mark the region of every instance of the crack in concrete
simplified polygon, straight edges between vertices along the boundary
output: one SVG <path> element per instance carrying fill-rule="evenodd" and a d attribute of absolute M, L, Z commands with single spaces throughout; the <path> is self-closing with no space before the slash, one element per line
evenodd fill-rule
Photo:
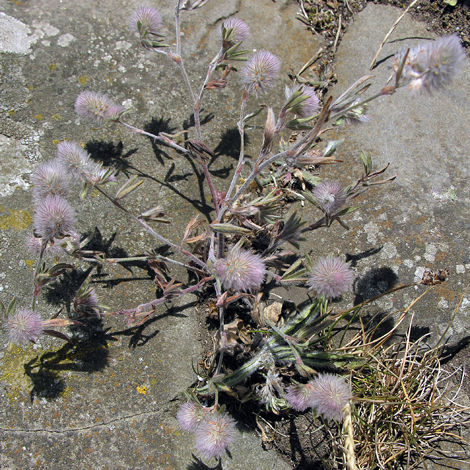
<path fill-rule="evenodd" d="M 48 429 L 44 428 L 31 430 L 25 429 L 9 429 L 0 427 L 0 432 L 3 432 L 13 434 L 41 434 L 39 433 L 55 435 L 56 434 L 61 434 L 69 432 L 74 433 L 108 427 L 114 423 L 129 421 L 137 417 L 145 416 L 150 417 L 159 414 L 164 414 L 169 413 L 169 409 L 165 410 L 160 409 L 158 410 L 141 412 L 132 414 L 127 416 L 123 416 L 110 420 L 105 423 L 100 423 L 76 428 L 54 429 Z"/>

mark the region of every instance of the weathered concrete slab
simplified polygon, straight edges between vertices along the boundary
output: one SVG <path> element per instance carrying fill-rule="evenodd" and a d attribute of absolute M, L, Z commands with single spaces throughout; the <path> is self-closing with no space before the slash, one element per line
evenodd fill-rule
<path fill-rule="evenodd" d="M 470 263 L 468 213 L 470 200 L 468 190 L 470 149 L 469 118 L 470 67 L 468 63 L 452 87 L 431 96 L 412 96 L 405 87 L 390 97 L 383 97 L 371 102 L 368 113 L 371 122 L 363 125 L 352 126 L 339 130 L 336 136 L 347 139 L 338 152 L 346 162 L 337 169 L 337 176 L 347 183 L 361 171 L 360 155 L 361 149 L 371 156 L 378 169 L 390 163 L 388 175 L 398 174 L 396 181 L 388 187 L 380 187 L 367 193 L 363 200 L 364 207 L 349 218 L 350 232 L 343 232 L 341 238 L 333 240 L 334 246 L 351 256 L 359 276 L 368 275 L 370 279 L 356 285 L 356 291 L 362 298 L 379 293 L 382 287 L 390 286 L 395 274 L 397 283 L 418 280 L 426 268 L 448 268 L 451 274 L 448 282 L 435 288 L 433 292 L 418 304 L 414 321 L 421 333 L 443 333 L 462 295 L 464 299 L 450 334 L 451 341 L 455 341 L 468 334 L 468 296 L 464 291 L 470 280 Z M 380 54 L 376 68 L 371 72 L 369 66 L 383 38 L 400 14 L 395 8 L 369 3 L 349 27 L 338 50 L 336 68 L 338 83 L 330 92 L 335 98 L 362 76 L 371 73 L 375 75 L 370 93 L 379 91 L 391 74 L 390 68 L 395 52 L 400 48 L 432 37 L 423 25 L 406 16 L 399 24 Z M 407 306 L 416 294 L 413 290 L 393 297 L 386 297 L 377 304 L 385 313 Z M 371 249 L 378 252 L 364 257 L 357 256 Z M 369 272 L 373 269 L 381 269 L 375 277 Z"/>
<path fill-rule="evenodd" d="M 174 68 L 161 57 L 140 50 L 126 26 L 135 2 L 113 1 L 68 2 L 39 0 L 25 3 L 0 1 L 0 38 L 2 86 L 0 97 L 0 233 L 0 300 L 5 303 L 15 294 L 21 305 L 29 304 L 33 258 L 22 247 L 32 227 L 29 176 L 34 165 L 55 155 L 55 144 L 68 138 L 82 143 L 107 162 L 122 166 L 128 174 L 138 174 L 145 179 L 143 191 L 130 202 L 140 208 L 162 204 L 177 222 L 164 233 L 177 240 L 186 222 L 198 212 L 210 215 L 206 189 L 200 187 L 196 167 L 167 149 L 154 150 L 150 142 L 111 126 L 94 129 L 76 117 L 72 107 L 78 93 L 88 88 L 103 92 L 136 111 L 129 117 L 132 124 L 167 131 L 180 130 L 189 118 L 190 108 L 180 96 L 183 84 Z M 72 349 L 54 340 L 43 339 L 36 348 L 0 352 L 0 467 L 5 468 L 173 468 L 207 468 L 193 457 L 192 436 L 179 432 L 175 419 L 177 402 L 171 401 L 195 380 L 189 358 L 202 355 L 197 333 L 199 325 L 193 311 L 195 298 L 190 296 L 160 310 L 158 318 L 137 335 L 118 321 L 99 322 L 86 337 Z M 361 149 L 371 154 L 377 166 L 391 162 L 390 172 L 400 176 L 392 186 L 371 191 L 364 197 L 364 208 L 349 218 L 350 231 L 317 232 L 310 238 L 314 252 L 337 251 L 351 255 L 358 276 L 370 276 L 356 285 L 356 294 L 363 297 L 379 292 L 396 277 L 396 282 L 411 281 L 427 267 L 450 268 L 452 277 L 417 306 L 415 321 L 421 332 L 442 332 L 469 280 L 468 188 L 469 70 L 468 65 L 454 87 L 438 96 L 412 98 L 402 89 L 393 98 L 383 98 L 371 106 L 369 124 L 337 132 L 347 140 L 339 150 L 347 165 L 334 171 L 345 184 L 360 171 L 359 154 Z M 284 72 L 292 65 L 297 71 L 321 45 L 295 20 L 296 2 L 231 0 L 209 3 L 205 10 L 183 17 L 187 53 L 198 59 L 187 65 L 195 83 L 203 79 L 206 64 L 216 51 L 214 25 L 234 13 L 249 23 L 254 37 L 248 47 L 270 49 L 283 59 Z M 370 4 L 353 22 L 339 49 L 337 71 L 339 82 L 332 92 L 336 97 L 367 70 L 381 40 L 399 14 L 395 9 Z M 80 231 L 86 232 L 98 227 L 102 235 L 101 246 L 113 253 L 135 253 L 157 245 L 97 195 L 87 199 L 79 213 Z M 210 117 L 202 130 L 219 157 L 210 165 L 218 185 L 223 188 L 235 161 L 231 146 L 220 146 L 221 135 L 235 127 L 240 90 L 237 85 L 208 96 L 203 115 Z M 154 285 L 140 265 L 111 269 L 94 279 L 105 303 L 113 309 L 133 306 L 154 296 Z M 262 452 L 258 438 L 244 429 L 222 468 L 284 469 L 288 467 L 272 452 Z M 391 39 L 429 37 L 423 26 L 405 17 Z M 410 292 L 380 301 L 375 308 L 387 313 L 408 304 L 417 294 Z M 466 335 L 469 302 L 466 297 L 451 333 L 453 340 Z M 58 309 L 65 289 L 59 284 L 41 307 L 46 316 Z M 163 19 L 172 38 L 172 0 L 161 5 Z M 380 87 L 389 75 L 387 59 L 374 70 Z M 380 58 L 386 58 L 402 45 L 401 41 L 387 45 Z M 278 105 L 283 95 L 281 86 L 273 95 Z"/>
<path fill-rule="evenodd" d="M 100 91 L 133 110 L 128 121 L 147 130 L 172 132 L 183 128 L 190 116 L 182 80 L 172 64 L 163 57 L 143 51 L 126 25 L 136 2 L 112 1 L 63 2 L 56 0 L 30 2 L 0 2 L 0 65 L 3 82 L 0 97 L 0 228 L 2 239 L 0 250 L 0 300 L 6 304 L 16 295 L 20 305 L 29 305 L 33 257 L 23 249 L 32 227 L 29 175 L 36 164 L 55 156 L 55 144 L 67 138 L 81 143 L 98 158 L 124 169 L 119 178 L 122 183 L 128 175 L 139 174 L 145 181 L 140 193 L 127 203 L 139 209 L 161 204 L 176 222 L 169 228 L 163 227 L 164 234 L 178 241 L 187 222 L 199 211 L 210 217 L 207 190 L 201 186 L 199 170 L 189 161 L 164 148 L 153 148 L 150 141 L 111 126 L 94 129 L 78 118 L 72 107 L 77 95 L 85 89 Z M 163 469 L 208 468 L 194 457 L 192 436 L 180 432 L 175 419 L 177 403 L 172 401 L 196 379 L 190 358 L 200 359 L 202 352 L 198 337 L 199 324 L 194 311 L 195 296 L 188 296 L 161 309 L 157 318 L 136 335 L 119 322 L 108 319 L 93 325 L 92 333 L 75 330 L 82 342 L 72 348 L 55 340 L 43 339 L 33 348 L 0 352 L 0 468 Z M 272 49 L 283 61 L 284 70 L 301 67 L 321 45 L 295 19 L 296 2 L 233 1 L 213 2 L 201 11 L 184 15 L 182 24 L 185 35 L 184 56 L 194 55 L 195 60 L 187 63 L 194 84 L 201 84 L 207 64 L 218 49 L 214 27 L 223 19 L 235 14 L 250 24 L 253 35 L 248 47 Z M 117 257 L 140 252 L 158 245 L 95 193 L 78 209 L 79 229 L 84 233 L 99 228 L 98 247 Z M 220 146 L 221 136 L 235 129 L 241 87 L 234 82 L 231 88 L 209 95 L 202 114 L 208 118 L 202 132 L 218 157 L 210 166 L 217 184 L 223 189 L 235 161 L 231 143 Z M 155 288 L 144 266 L 133 265 L 106 270 L 93 279 L 104 303 L 112 309 L 128 308 L 155 297 Z M 243 428 L 231 450 L 232 458 L 224 458 L 223 469 L 257 468 L 284 469 L 289 467 L 272 451 L 264 453 L 257 435 Z M 54 313 L 64 301 L 66 282 L 55 286 L 41 307 L 45 317 Z M 173 0 L 159 4 L 171 43 L 173 36 Z M 277 103 L 284 97 L 281 85 L 273 96 Z M 76 276 L 83 281 L 83 271 Z"/>
<path fill-rule="evenodd" d="M 328 246 L 350 254 L 360 279 L 356 284 L 356 294 L 359 300 L 373 297 L 396 283 L 408 283 L 420 278 L 425 268 L 449 269 L 450 277 L 446 283 L 436 287 L 413 307 L 413 339 L 430 333 L 429 343 L 434 343 L 443 333 L 448 344 L 454 344 L 463 338 L 468 338 L 470 306 L 467 288 L 470 282 L 469 182 L 470 140 L 470 66 L 468 62 L 452 87 L 433 96 L 411 96 L 407 89 L 400 89 L 393 97 L 383 97 L 371 103 L 369 110 L 370 122 L 340 131 L 337 136 L 346 139 L 339 153 L 352 171 L 346 175 L 337 168 L 337 177 L 349 182 L 354 169 L 359 175 L 361 167 L 359 157 L 361 149 L 371 156 L 377 168 L 390 164 L 388 175 L 398 174 L 396 181 L 388 187 L 380 187 L 364 195 L 363 206 L 350 220 L 351 231 L 332 239 L 326 236 L 321 240 Z M 397 49 L 433 37 L 423 25 L 406 16 L 398 26 L 379 56 L 377 67 L 370 73 L 369 66 L 383 38 L 401 12 L 393 8 L 369 3 L 349 27 L 338 50 L 336 68 L 338 83 L 330 93 L 337 97 L 364 74 L 373 73 L 376 77 L 371 93 L 379 90 L 390 76 L 390 66 Z M 381 299 L 369 308 L 373 313 L 387 314 L 408 306 L 425 289 L 421 287 Z M 468 460 L 460 462 L 443 460 L 435 464 L 427 463 L 429 468 L 437 469 L 450 467 L 469 468 Z M 451 365 L 457 368 L 463 366 L 468 370 L 468 352 L 463 351 Z M 467 403 L 470 386 L 467 376 L 462 388 L 461 404 Z M 446 332 L 449 321 L 462 300 L 452 327 Z"/>

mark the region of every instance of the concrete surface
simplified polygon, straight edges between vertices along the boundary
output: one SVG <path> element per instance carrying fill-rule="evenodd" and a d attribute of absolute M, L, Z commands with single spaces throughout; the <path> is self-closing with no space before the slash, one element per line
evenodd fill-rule
<path fill-rule="evenodd" d="M 133 110 L 128 121 L 137 126 L 169 132 L 182 129 L 191 116 L 180 74 L 167 59 L 140 49 L 136 36 L 127 29 L 128 20 L 137 4 L 123 0 L 78 2 L 41 0 L 36 2 L 0 2 L 0 38 L 2 86 L 0 97 L 0 151 L 2 166 L 0 177 L 0 227 L 2 235 L 0 265 L 0 300 L 7 304 L 15 295 L 20 305 L 28 305 L 31 294 L 32 257 L 23 248 L 31 229 L 30 173 L 36 164 L 55 156 L 55 145 L 65 139 L 81 142 L 101 160 L 124 168 L 118 179 L 123 183 L 129 174 L 139 174 L 145 181 L 140 193 L 127 202 L 139 209 L 162 205 L 171 216 L 174 225 L 162 228 L 166 235 L 178 241 L 188 221 L 201 211 L 210 217 L 209 198 L 198 170 L 191 162 L 164 148 L 153 148 L 150 141 L 109 125 L 96 129 L 79 119 L 72 108 L 77 95 L 85 89 L 100 91 Z M 192 367 L 203 354 L 198 335 L 199 324 L 194 311 L 195 297 L 189 296 L 162 308 L 157 318 L 138 333 L 127 329 L 121 320 L 95 322 L 89 332 L 74 330 L 81 344 L 72 348 L 57 340 L 42 339 L 33 347 L 0 352 L 0 468 L 23 469 L 37 468 L 106 469 L 192 469 L 215 468 L 216 462 L 201 462 L 195 454 L 192 435 L 180 431 L 175 418 L 180 394 L 196 380 Z M 201 84 L 209 61 L 218 50 L 216 27 L 222 19 L 235 14 L 249 23 L 253 32 L 248 48 L 271 48 L 283 61 L 284 72 L 291 66 L 299 69 L 320 46 L 319 40 L 306 33 L 304 25 L 294 19 L 297 7 L 293 2 L 217 1 L 202 10 L 183 15 L 184 51 L 192 83 Z M 111 256 L 138 253 L 157 245 L 105 201 L 93 193 L 78 210 L 79 229 L 84 233 L 99 229 L 97 248 L 106 249 Z M 222 188 L 236 160 L 230 144 L 220 145 L 221 137 L 235 132 L 241 90 L 236 80 L 224 92 L 208 93 L 202 116 L 208 118 L 202 130 L 209 144 L 219 157 L 211 164 L 211 171 Z M 155 287 L 143 266 L 118 266 L 93 279 L 103 302 L 112 309 L 129 308 L 155 297 Z M 240 427 L 239 437 L 220 468 L 241 470 L 249 462 L 258 468 L 281 469 L 290 468 L 272 451 L 264 452 L 256 433 Z M 41 306 L 45 319 L 64 304 L 65 283 L 54 286 Z M 170 42 L 174 39 L 173 23 L 174 1 L 165 1 L 158 4 Z M 278 104 L 284 94 L 280 86 L 273 98 Z M 84 279 L 82 270 L 76 278 Z"/>
<path fill-rule="evenodd" d="M 399 89 L 395 95 L 380 98 L 371 103 L 368 113 L 370 120 L 366 125 L 352 126 L 337 134 L 346 140 L 340 152 L 347 164 L 356 161 L 360 170 L 360 150 L 370 154 L 377 169 L 391 163 L 386 175 L 399 175 L 392 185 L 375 189 L 365 195 L 363 208 L 349 219 L 352 231 L 343 235 L 351 248 L 341 247 L 353 256 L 369 249 L 381 249 L 378 253 L 357 261 L 356 267 L 358 275 L 364 275 L 372 268 L 391 268 L 397 277 L 397 282 L 411 282 L 420 278 L 424 270 L 435 267 L 451 271 L 449 281 L 437 287 L 418 307 L 415 323 L 422 333 L 442 334 L 462 295 L 464 299 L 454 324 L 449 334 L 453 341 L 468 335 L 469 316 L 469 301 L 465 290 L 470 281 L 470 238 L 468 217 L 469 203 L 470 116 L 470 65 L 467 59 L 464 69 L 451 87 L 434 95 L 412 96 L 406 88 Z M 356 80 L 369 73 L 375 75 L 370 93 L 380 90 L 391 74 L 390 69 L 394 53 L 406 44 L 413 46 L 420 40 L 425 40 L 433 37 L 422 24 L 407 16 L 400 22 L 379 56 L 376 68 L 370 72 L 369 66 L 383 38 L 399 15 L 396 8 L 369 4 L 367 8 L 359 14 L 345 35 L 337 55 L 337 67 L 338 83 L 331 92 L 336 97 Z M 416 293 L 409 292 L 393 298 L 387 297 L 378 305 L 385 311 L 406 306 Z"/>
<path fill-rule="evenodd" d="M 177 240 L 187 221 L 199 211 L 210 217 L 207 191 L 201 187 L 199 171 L 187 160 L 164 148 L 153 149 L 151 142 L 110 126 L 94 129 L 75 115 L 72 103 L 85 88 L 103 92 L 132 109 L 130 123 L 170 132 L 181 129 L 191 110 L 181 98 L 182 81 L 166 59 L 141 50 L 125 25 L 136 4 L 126 0 L 77 2 L 62 1 L 0 2 L 0 40 L 2 85 L 0 89 L 0 233 L 0 300 L 5 304 L 17 295 L 20 305 L 29 304 L 33 260 L 22 248 L 31 228 L 30 173 L 37 163 L 55 156 L 55 145 L 65 138 L 82 142 L 107 162 L 121 166 L 120 182 L 129 174 L 140 174 L 146 183 L 131 203 L 140 208 L 162 204 L 175 222 L 164 234 Z M 195 297 L 188 296 L 159 311 L 159 316 L 140 332 L 129 331 L 121 321 L 95 322 L 87 334 L 78 328 L 74 334 L 82 339 L 73 348 L 46 337 L 33 347 L 0 352 L 0 467 L 13 469 L 48 468 L 95 469 L 213 469 L 217 462 L 203 462 L 194 454 L 192 436 L 179 430 L 175 418 L 179 396 L 195 379 L 190 358 L 198 359 L 203 351 L 197 335 L 199 326 L 194 311 Z M 419 333 L 442 331 L 469 281 L 468 186 L 469 131 L 469 64 L 454 86 L 439 96 L 412 98 L 403 90 L 370 106 L 370 124 L 339 131 L 337 137 L 348 138 L 338 152 L 346 164 L 332 171 L 345 182 L 360 173 L 359 156 L 361 149 L 371 154 L 376 165 L 391 163 L 389 174 L 400 173 L 393 186 L 371 190 L 362 200 L 364 207 L 347 219 L 351 231 L 318 232 L 310 238 L 312 248 L 349 254 L 359 278 L 355 294 L 364 298 L 395 282 L 413 281 L 427 267 L 448 268 L 453 276 L 418 305 L 415 321 Z M 270 49 L 283 59 L 284 72 L 301 67 L 323 44 L 294 19 L 297 8 L 294 2 L 259 0 L 210 2 L 204 10 L 183 16 L 187 54 L 196 58 L 187 65 L 195 83 L 205 75 L 205 66 L 216 51 L 214 25 L 233 14 L 247 21 L 254 36 L 248 47 Z M 337 96 L 366 71 L 385 33 L 400 13 L 396 9 L 369 4 L 350 26 L 338 51 L 337 70 L 339 82 L 330 93 Z M 99 228 L 99 245 L 111 254 L 138 252 L 156 244 L 98 196 L 92 194 L 79 209 L 79 227 L 83 233 Z M 226 90 L 209 95 L 202 115 L 209 117 L 202 130 L 219 157 L 210 165 L 218 185 L 223 188 L 235 163 L 231 145 L 219 146 L 222 135 L 231 136 L 238 112 L 239 87 L 234 83 Z M 112 309 L 127 308 L 154 297 L 154 286 L 142 266 L 117 266 L 94 279 L 105 304 Z M 222 469 L 284 469 L 290 467 L 273 452 L 263 451 L 255 433 L 241 428 L 238 439 L 222 462 Z M 429 36 L 423 26 L 406 17 L 394 34 L 379 58 L 386 58 L 402 45 L 401 39 Z M 66 282 L 53 288 L 41 306 L 45 317 L 55 312 L 64 301 Z M 379 301 L 373 308 L 387 313 L 408 304 L 417 294 L 413 291 Z M 467 335 L 469 302 L 466 296 L 451 333 L 455 340 Z M 173 1 L 158 3 L 171 39 Z M 387 79 L 387 59 L 374 70 L 380 85 Z M 281 85 L 270 97 L 278 107 L 284 94 Z"/>

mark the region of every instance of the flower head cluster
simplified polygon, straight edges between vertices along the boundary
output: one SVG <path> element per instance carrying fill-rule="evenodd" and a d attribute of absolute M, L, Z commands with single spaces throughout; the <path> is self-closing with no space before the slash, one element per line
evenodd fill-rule
<path fill-rule="evenodd" d="M 228 413 L 211 410 L 197 403 L 191 401 L 182 405 L 178 411 L 177 418 L 182 428 L 195 433 L 196 447 L 203 457 L 208 458 L 220 458 L 235 438 L 236 430 L 236 422 Z"/>
<path fill-rule="evenodd" d="M 310 395 L 312 391 L 313 387 L 312 383 L 310 382 L 306 384 L 297 384 L 292 386 L 287 389 L 286 398 L 288 402 L 292 408 L 298 411 L 304 411 L 311 406 L 310 399 Z"/>
<path fill-rule="evenodd" d="M 75 111 L 81 116 L 99 125 L 103 124 L 104 120 L 117 120 L 124 111 L 123 107 L 115 104 L 106 96 L 93 91 L 84 91 L 78 95 L 75 104 Z"/>
<path fill-rule="evenodd" d="M 287 391 L 286 398 L 291 407 L 299 411 L 303 411 L 309 408 L 313 408 L 320 415 L 329 420 L 331 419 L 339 421 L 343 420 L 343 409 L 349 402 L 351 398 L 351 392 L 350 387 L 345 380 L 333 374 L 324 373 L 326 374 L 320 374 L 314 379 L 304 385 L 298 384 L 290 387 Z"/>
<path fill-rule="evenodd" d="M 236 421 L 227 413 L 211 413 L 206 415 L 205 419 L 200 423 L 195 432 L 196 448 L 204 458 L 220 458 L 225 452 L 234 439 L 236 434 Z"/>
<path fill-rule="evenodd" d="M 224 20 L 218 31 L 221 38 L 224 42 L 231 43 L 238 43 L 246 40 L 249 36 L 249 28 L 247 24 L 241 20 L 237 18 L 228 18 L 230 19 Z"/>
<path fill-rule="evenodd" d="M 307 284 L 320 295 L 330 299 L 337 298 L 350 289 L 354 279 L 354 274 L 348 263 L 343 262 L 340 258 L 330 256 L 326 257 L 321 257 L 313 268 Z"/>
<path fill-rule="evenodd" d="M 330 217 L 340 210 L 346 201 L 347 196 L 341 184 L 336 181 L 321 181 L 312 191 L 313 196 L 318 203 L 321 210 L 323 210 Z"/>
<path fill-rule="evenodd" d="M 74 234 L 75 225 L 75 212 L 66 199 L 60 196 L 48 196 L 39 202 L 36 208 L 33 220 L 36 234 L 44 240 L 48 241 L 65 236 Z"/>
<path fill-rule="evenodd" d="M 34 343 L 43 331 L 44 323 L 39 314 L 26 308 L 19 308 L 15 313 L 7 317 L 3 324 L 3 328 L 7 335 L 9 345 L 24 345 L 31 341 Z"/>
<path fill-rule="evenodd" d="M 307 98 L 305 100 L 291 108 L 291 111 L 296 114 L 303 118 L 308 117 L 314 116 L 319 112 L 320 106 L 320 102 L 318 97 L 314 89 L 311 87 L 297 84 L 289 88 L 286 87 L 286 98 L 289 99 L 295 92 L 300 91 L 302 92 L 302 96 Z"/>
<path fill-rule="evenodd" d="M 73 302 L 75 311 L 79 314 L 83 316 L 92 316 L 99 317 L 100 307 L 98 297 L 95 292 L 94 288 L 91 287 L 87 286 L 81 288 L 75 297 Z"/>
<path fill-rule="evenodd" d="M 241 248 L 235 247 L 229 251 L 226 257 L 218 260 L 214 263 L 214 270 L 216 275 L 220 280 L 224 288 L 242 292 L 249 292 L 259 289 L 264 281 L 266 269 L 263 259 L 259 256 Z"/>
<path fill-rule="evenodd" d="M 65 252 L 64 247 L 59 243 L 48 243 L 44 250 L 43 244 L 43 240 L 33 235 L 32 235 L 26 240 L 26 245 L 28 249 L 33 255 L 38 256 L 43 252 L 43 257 L 54 257 L 59 256 Z"/>
<path fill-rule="evenodd" d="M 59 144 L 57 150 L 59 162 L 65 167 L 76 180 L 93 185 L 103 184 L 107 182 L 114 181 L 114 176 L 112 175 L 105 177 L 106 171 L 98 164 L 93 161 L 88 153 L 78 144 L 74 142 L 68 142 L 64 141 Z"/>
<path fill-rule="evenodd" d="M 161 17 L 160 13 L 156 9 L 149 7 L 141 6 L 135 10 L 129 22 L 130 29 L 134 31 L 139 33 L 141 37 L 145 37 L 148 33 L 157 35 L 161 27 Z"/>
<path fill-rule="evenodd" d="M 56 159 L 40 164 L 33 173 L 31 180 L 33 184 L 33 199 L 35 206 L 35 214 L 33 219 L 36 238 L 30 239 L 29 246 L 32 251 L 43 252 L 44 248 L 50 255 L 59 255 L 62 250 L 59 244 L 54 244 L 54 239 L 66 236 L 75 236 L 75 213 L 66 198 L 69 194 L 72 181 L 76 181 L 93 185 L 99 185 L 114 181 L 114 175 L 109 171 L 104 170 L 100 165 L 92 161 L 87 152 L 80 147 L 77 143 L 64 141 L 59 144 L 57 151 L 58 155 Z M 42 245 L 44 241 L 48 242 L 46 246 Z"/>
<path fill-rule="evenodd" d="M 70 181 L 69 175 L 61 162 L 57 159 L 53 159 L 53 160 L 42 163 L 36 167 L 32 175 L 31 180 L 33 187 L 33 201 L 38 202 L 46 197 L 55 195 L 63 197 L 67 197 L 69 195 Z"/>
<path fill-rule="evenodd" d="M 180 406 L 179 410 L 177 414 L 177 419 L 179 423 L 182 428 L 188 431 L 195 431 L 198 426 L 203 419 L 209 411 L 209 409 L 193 401 L 188 401 L 188 402 Z"/>
<path fill-rule="evenodd" d="M 454 35 L 439 38 L 434 41 L 419 45 L 409 50 L 403 69 L 402 76 L 403 83 L 409 83 L 409 87 L 413 92 L 418 93 L 425 91 L 430 92 L 441 89 L 450 84 L 462 68 L 466 55 L 458 36 Z M 405 58 L 407 49 L 403 49 L 396 55 L 393 66 L 396 72 Z"/>
<path fill-rule="evenodd" d="M 280 60 L 274 55 L 267 51 L 262 50 L 253 54 L 248 60 L 241 70 L 241 81 L 248 93 L 257 95 L 259 92 L 266 93 L 268 89 L 274 86 L 275 79 L 277 78 L 280 68 Z"/>

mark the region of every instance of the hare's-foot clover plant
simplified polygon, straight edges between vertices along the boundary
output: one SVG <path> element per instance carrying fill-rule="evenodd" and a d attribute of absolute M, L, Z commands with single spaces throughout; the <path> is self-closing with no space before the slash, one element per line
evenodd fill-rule
<path fill-rule="evenodd" d="M 296 83 L 285 84 L 285 102 L 279 111 L 263 104 L 254 114 L 246 111 L 247 102 L 267 101 L 267 92 L 280 83 L 280 60 L 270 51 L 262 50 L 252 53 L 242 48 L 251 28 L 237 17 L 224 20 L 218 30 L 220 49 L 208 65 L 207 75 L 196 90 L 188 77 L 180 30 L 180 14 L 202 7 L 206 1 L 176 1 L 176 46 L 168 46 L 161 33 L 162 19 L 158 11 L 150 7 L 138 7 L 130 20 L 130 29 L 138 35 L 141 46 L 173 64 L 182 75 L 194 116 L 195 137 L 182 142 L 165 133 L 151 134 L 126 122 L 126 110 L 101 93 L 90 90 L 81 93 L 74 104 L 77 114 L 94 125 L 120 125 L 134 133 L 151 137 L 154 141 L 194 160 L 202 169 L 215 211 L 212 223 L 197 217 L 189 222 L 182 242 L 165 238 L 151 222 L 166 222 L 164 207 L 156 206 L 137 214 L 125 205 L 125 197 L 138 190 L 141 183 L 135 176 L 113 193 L 111 184 L 117 184 L 114 171 L 94 162 L 83 148 L 73 141 L 59 143 L 56 158 L 38 165 L 33 174 L 34 232 L 29 245 L 38 258 L 34 274 L 32 300 L 28 306 L 22 298 L 19 308 L 14 301 L 4 310 L 3 326 L 10 344 L 34 342 L 42 333 L 68 340 L 67 336 L 54 329 L 79 322 L 83 316 L 123 316 L 129 326 L 139 326 L 155 315 L 156 307 L 170 299 L 203 289 L 213 297 L 219 329 L 213 360 L 202 373 L 204 381 L 188 392 L 188 399 L 180 408 L 177 418 L 182 428 L 194 433 L 196 450 L 205 458 L 222 458 L 236 437 L 236 423 L 222 401 L 228 395 L 240 401 L 253 400 L 268 411 L 279 414 L 292 410 L 311 412 L 330 426 L 343 424 L 344 462 L 349 468 L 356 468 L 354 448 L 369 449 L 361 440 L 366 419 L 355 414 L 354 403 L 371 394 L 369 379 L 380 382 L 370 357 L 387 365 L 389 360 L 378 354 L 370 356 L 366 352 L 383 345 L 364 331 L 363 342 L 346 347 L 335 346 L 332 335 L 339 328 L 347 329 L 358 312 L 358 306 L 348 313 L 333 313 L 329 302 L 350 291 L 355 273 L 343 257 L 325 253 L 316 260 L 302 252 L 303 235 L 323 227 L 347 227 L 343 219 L 358 208 L 351 203 L 372 185 L 391 183 L 395 177 L 381 178 L 386 168 L 374 170 L 370 157 L 362 154 L 363 172 L 346 187 L 332 179 L 318 177 L 323 164 L 338 162 L 332 157 L 340 141 L 325 142 L 325 128 L 346 121 L 364 122 L 366 105 L 375 99 L 407 87 L 411 92 L 438 91 L 450 83 L 463 64 L 465 53 L 456 35 L 402 49 L 394 57 L 392 82 L 371 97 L 367 95 L 369 76 L 361 78 L 339 97 L 322 101 L 314 88 Z M 105 197 L 162 245 L 172 249 L 174 258 L 151 251 L 143 258 L 155 272 L 160 295 L 129 310 L 104 312 L 87 278 L 76 293 L 69 310 L 71 318 L 42 320 L 37 300 L 44 286 L 73 269 L 76 258 L 100 265 L 104 260 L 101 254 L 87 249 L 88 239 L 83 239 L 75 232 L 75 212 L 71 198 L 73 184 L 79 186 L 82 200 L 90 188 Z M 202 135 L 200 112 L 206 94 L 231 85 L 240 90 L 240 112 L 237 124 L 241 143 L 239 158 L 231 180 L 225 187 L 208 172 L 208 160 L 215 154 Z M 269 314 L 262 308 L 264 288 L 270 281 L 280 286 L 300 285 L 317 297 L 305 309 Z M 261 145 L 255 158 L 248 158 L 245 153 L 247 123 L 262 112 L 266 115 Z M 318 219 L 308 224 L 299 213 L 285 210 L 286 196 L 296 195 Z M 236 306 L 251 315 L 249 329 L 226 323 L 226 311 Z M 170 275 L 172 265 L 196 274 L 186 286 Z M 244 350 L 243 363 L 227 365 L 227 358 L 235 349 Z M 281 251 L 287 243 L 298 249 L 293 252 Z M 294 192 L 290 189 L 295 181 L 301 183 Z M 236 386 L 244 382 L 244 394 Z"/>

